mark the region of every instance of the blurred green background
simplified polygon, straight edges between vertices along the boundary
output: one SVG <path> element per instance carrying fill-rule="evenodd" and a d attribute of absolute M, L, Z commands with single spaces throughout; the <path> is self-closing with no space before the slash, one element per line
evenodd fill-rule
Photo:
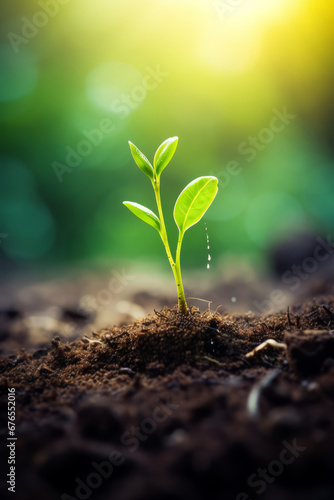
<path fill-rule="evenodd" d="M 2 136 L 0 179 L 0 250 L 2 267 L 70 264 L 84 261 L 94 264 L 121 258 L 155 260 L 165 259 L 161 242 L 154 231 L 136 218 L 120 203 L 124 200 L 135 201 L 155 210 L 153 194 L 150 184 L 133 162 L 127 143 L 130 139 L 151 159 L 160 143 L 168 137 L 179 135 L 179 144 L 174 158 L 162 177 L 163 204 L 172 242 L 176 240 L 176 228 L 172 218 L 172 208 L 179 193 L 189 181 L 200 175 L 216 175 L 221 182 L 217 198 L 203 220 L 186 235 L 183 256 L 184 266 L 206 266 L 206 222 L 213 256 L 219 258 L 230 255 L 262 261 L 270 245 L 298 231 L 329 234 L 334 222 L 333 52 L 334 42 L 334 7 L 332 2 L 325 0 L 126 1 L 110 0 L 2 0 L 0 61 L 1 67 L 0 93 Z"/>

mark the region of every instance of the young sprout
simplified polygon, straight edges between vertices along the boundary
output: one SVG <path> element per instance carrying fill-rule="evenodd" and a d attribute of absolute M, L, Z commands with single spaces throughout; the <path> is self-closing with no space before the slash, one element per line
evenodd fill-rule
<path fill-rule="evenodd" d="M 129 140 L 129 143 L 132 155 L 138 167 L 150 178 L 155 195 L 158 211 L 158 216 L 153 212 L 144 206 L 134 202 L 124 201 L 123 204 L 139 218 L 156 229 L 160 236 L 165 247 L 168 259 L 174 275 L 176 283 L 178 295 L 178 305 L 180 313 L 186 315 L 188 312 L 182 280 L 181 273 L 181 265 L 180 261 L 182 241 L 186 230 L 197 223 L 203 216 L 211 204 L 215 197 L 218 189 L 218 178 L 211 176 L 199 177 L 187 185 L 180 194 L 176 201 L 174 208 L 174 218 L 179 231 L 175 260 L 173 258 L 170 248 L 162 209 L 160 189 L 160 178 L 161 174 L 172 158 L 175 152 L 178 141 L 178 137 L 172 137 L 163 142 L 157 150 L 154 157 L 153 166 L 140 150 L 133 144 Z"/>

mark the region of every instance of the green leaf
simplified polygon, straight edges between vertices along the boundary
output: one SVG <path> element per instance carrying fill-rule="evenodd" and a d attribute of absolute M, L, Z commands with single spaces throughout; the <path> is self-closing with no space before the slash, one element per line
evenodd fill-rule
<path fill-rule="evenodd" d="M 163 142 L 156 151 L 154 159 L 154 169 L 157 176 L 160 176 L 165 167 L 166 167 L 172 158 L 175 152 L 178 142 L 178 137 L 172 137 Z"/>
<path fill-rule="evenodd" d="M 216 195 L 218 188 L 218 178 L 211 176 L 207 176 L 205 177 L 199 177 L 186 186 L 179 196 L 175 204 L 174 211 L 174 219 L 181 233 L 183 233 L 190 227 L 195 224 L 200 220 L 211 204 Z"/>
<path fill-rule="evenodd" d="M 160 234 L 160 221 L 158 217 L 150 210 L 144 206 L 137 203 L 125 201 L 122 203 L 133 213 L 139 218 L 156 229 Z"/>
<path fill-rule="evenodd" d="M 154 173 L 152 165 L 142 152 L 132 143 L 128 141 L 132 155 L 138 167 L 139 167 L 152 181 L 154 177 Z"/>

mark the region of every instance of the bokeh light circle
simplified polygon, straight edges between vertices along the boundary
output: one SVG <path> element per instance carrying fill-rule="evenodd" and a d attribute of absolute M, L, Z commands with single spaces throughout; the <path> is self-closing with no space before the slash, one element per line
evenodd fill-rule
<path fill-rule="evenodd" d="M 88 75 L 86 81 L 86 94 L 89 101 L 95 106 L 101 110 L 123 117 L 127 116 L 140 106 L 145 99 L 147 91 L 145 86 L 143 77 L 139 71 L 133 67 L 127 64 L 118 62 L 106 62 L 94 68 Z"/>

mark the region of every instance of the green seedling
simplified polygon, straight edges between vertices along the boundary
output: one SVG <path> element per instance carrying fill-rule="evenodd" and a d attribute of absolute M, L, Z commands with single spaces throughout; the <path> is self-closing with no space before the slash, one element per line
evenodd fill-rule
<path fill-rule="evenodd" d="M 180 259 L 181 253 L 181 248 L 185 231 L 198 222 L 203 216 L 211 204 L 215 197 L 218 189 L 218 178 L 211 176 L 199 177 L 194 180 L 185 187 L 177 199 L 174 208 L 174 218 L 179 231 L 175 260 L 173 259 L 168 240 L 161 203 L 160 182 L 161 174 L 172 158 L 175 152 L 178 142 L 178 137 L 172 137 L 163 142 L 157 150 L 154 157 L 153 166 L 140 150 L 133 144 L 129 141 L 131 152 L 137 166 L 150 178 L 153 188 L 156 200 L 158 211 L 158 216 L 149 209 L 144 206 L 134 202 L 124 201 L 123 204 L 139 218 L 156 229 L 160 236 L 166 250 L 167 256 L 175 278 L 178 295 L 178 305 L 180 313 L 186 315 L 188 311 L 182 280 Z"/>

